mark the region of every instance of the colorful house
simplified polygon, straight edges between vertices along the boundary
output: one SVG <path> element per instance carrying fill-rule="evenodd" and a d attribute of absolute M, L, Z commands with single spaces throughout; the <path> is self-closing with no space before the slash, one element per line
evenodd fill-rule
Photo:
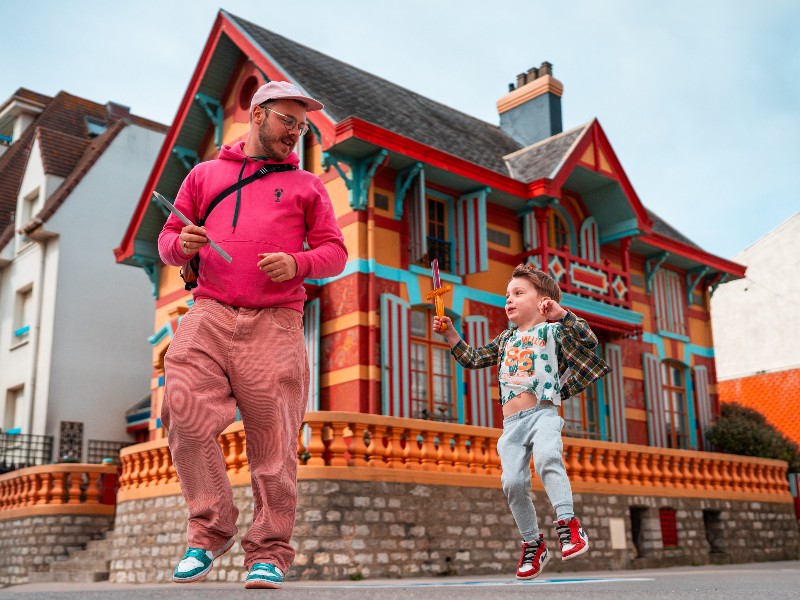
<path fill-rule="evenodd" d="M 486 343 L 505 327 L 504 289 L 513 266 L 526 260 L 550 271 L 564 291 L 563 304 L 588 320 L 601 341 L 600 351 L 614 369 L 613 374 L 563 406 L 567 436 L 684 449 L 703 449 L 703 432 L 718 410 L 709 309 L 710 292 L 722 281 L 743 277 L 745 267 L 704 251 L 643 206 L 597 119 L 562 132 L 561 87 L 548 62 L 519 75 L 497 104 L 500 126 L 486 123 L 221 11 L 117 254 L 117 261 L 145 267 L 156 291 L 156 329 L 152 337 L 153 357 L 151 437 L 161 437 L 158 416 L 163 385 L 163 354 L 190 300 L 175 269 L 160 266 L 155 243 L 166 214 L 151 200 L 153 189 L 173 198 L 184 177 L 197 162 L 215 157 L 220 145 L 234 143 L 247 135 L 249 98 L 267 80 L 288 80 L 325 103 L 325 110 L 309 115 L 311 129 L 298 146 L 303 167 L 320 176 L 329 191 L 351 255 L 343 275 L 327 280 L 307 281 L 306 335 L 313 376 L 308 408 L 312 410 L 350 411 L 494 427 L 501 423 L 493 371 L 467 372 L 454 364 L 444 340 L 429 333 L 433 307 L 424 297 L 431 288 L 430 260 L 438 258 L 443 281 L 455 289 L 445 297 L 446 310 L 471 345 Z"/>

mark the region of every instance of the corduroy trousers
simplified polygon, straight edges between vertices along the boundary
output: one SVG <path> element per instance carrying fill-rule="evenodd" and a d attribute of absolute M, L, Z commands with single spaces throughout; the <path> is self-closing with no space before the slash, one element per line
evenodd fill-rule
<path fill-rule="evenodd" d="M 237 533 L 238 510 L 235 505 L 218 436 L 235 418 L 237 406 L 243 421 L 254 502 L 252 525 L 241 542 L 247 570 L 256 562 L 272 563 L 286 572 L 294 560 L 295 552 L 290 543 L 295 518 L 297 481 L 297 440 L 307 402 L 309 369 L 304 340 L 302 315 L 293 309 L 283 308 L 248 309 L 231 307 L 208 299 L 199 299 L 184 316 L 165 356 L 165 391 L 161 419 L 168 432 L 169 447 L 189 512 L 187 537 L 189 546 L 216 551 Z"/>

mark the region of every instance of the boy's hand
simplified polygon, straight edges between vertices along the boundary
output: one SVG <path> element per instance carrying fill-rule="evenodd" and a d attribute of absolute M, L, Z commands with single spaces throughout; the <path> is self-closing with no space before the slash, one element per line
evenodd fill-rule
<path fill-rule="evenodd" d="M 442 335 L 446 337 L 445 332 L 440 333 L 440 331 L 442 324 L 446 325 L 448 330 L 452 328 L 452 321 L 449 317 L 445 316 L 439 317 L 435 315 L 433 322 L 433 332 Z"/>
<path fill-rule="evenodd" d="M 539 311 L 546 319 L 556 321 L 563 319 L 568 312 L 556 302 L 550 298 L 544 298 L 539 304 Z"/>

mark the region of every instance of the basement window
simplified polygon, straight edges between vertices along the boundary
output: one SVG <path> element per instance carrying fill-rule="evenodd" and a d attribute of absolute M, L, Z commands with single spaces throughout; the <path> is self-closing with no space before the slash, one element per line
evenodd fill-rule
<path fill-rule="evenodd" d="M 676 518 L 676 510 L 671 508 L 662 508 L 659 510 L 662 538 L 662 544 L 664 548 L 678 548 L 678 540 Z"/>

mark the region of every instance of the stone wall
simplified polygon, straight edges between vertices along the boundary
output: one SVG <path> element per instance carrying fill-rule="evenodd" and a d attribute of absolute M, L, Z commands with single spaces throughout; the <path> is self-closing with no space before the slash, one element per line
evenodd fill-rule
<path fill-rule="evenodd" d="M 301 480 L 293 543 L 298 553 L 288 579 L 348 579 L 442 575 L 513 574 L 520 553 L 519 536 L 501 489 L 342 480 Z M 544 494 L 539 492 L 535 502 L 541 528 L 555 558 L 546 569 L 549 573 L 659 566 L 797 559 L 800 555 L 800 535 L 792 504 L 727 500 L 593 494 L 575 494 L 576 511 L 593 544 L 588 556 L 567 562 L 558 561 L 557 537 L 551 523 L 556 518 Z M 173 568 L 186 549 L 186 508 L 180 495 L 122 502 L 118 505 L 110 577 L 113 582 L 169 582 Z M 218 561 L 208 579 L 215 581 L 243 581 L 243 552 L 238 544 Z M 235 486 L 234 493 L 239 512 L 239 540 L 252 520 L 252 494 L 249 486 Z M 678 545 L 672 548 L 663 547 L 659 511 L 662 507 L 675 510 Z"/>
<path fill-rule="evenodd" d="M 0 587 L 28 582 L 28 573 L 47 571 L 51 562 L 65 559 L 70 551 L 82 548 L 88 541 L 98 538 L 113 527 L 114 515 L 103 516 L 75 515 L 52 515 L 48 516 L 32 516 L 15 519 L 0 520 Z"/>

